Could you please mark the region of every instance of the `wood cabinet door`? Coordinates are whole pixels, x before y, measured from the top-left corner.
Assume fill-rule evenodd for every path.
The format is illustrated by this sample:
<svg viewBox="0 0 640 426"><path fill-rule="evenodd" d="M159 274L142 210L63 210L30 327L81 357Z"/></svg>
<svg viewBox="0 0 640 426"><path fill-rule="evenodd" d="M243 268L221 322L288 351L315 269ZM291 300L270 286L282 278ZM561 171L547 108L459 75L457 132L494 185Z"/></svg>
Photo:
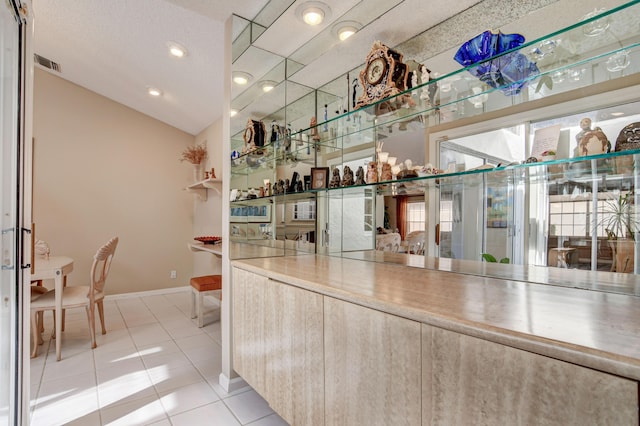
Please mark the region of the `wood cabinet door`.
<svg viewBox="0 0 640 426"><path fill-rule="evenodd" d="M265 294L268 278L233 267L232 278L232 314L233 368L254 390L264 397L266 393L265 376L266 369L265 334L264 326L265 322Z"/></svg>
<svg viewBox="0 0 640 426"><path fill-rule="evenodd" d="M325 297L324 306L325 344L325 425L419 425L421 421L421 362L420 323L331 298Z"/></svg>
<svg viewBox="0 0 640 426"><path fill-rule="evenodd" d="M273 409L291 425L322 425L324 421L324 362L323 339L323 296L316 293L270 280L267 290L265 333L267 351L267 369L266 378L267 394L266 398Z"/></svg>
<svg viewBox="0 0 640 426"><path fill-rule="evenodd" d="M638 425L638 386L637 382L514 348L423 324L423 425L430 425L592 425Z"/></svg>

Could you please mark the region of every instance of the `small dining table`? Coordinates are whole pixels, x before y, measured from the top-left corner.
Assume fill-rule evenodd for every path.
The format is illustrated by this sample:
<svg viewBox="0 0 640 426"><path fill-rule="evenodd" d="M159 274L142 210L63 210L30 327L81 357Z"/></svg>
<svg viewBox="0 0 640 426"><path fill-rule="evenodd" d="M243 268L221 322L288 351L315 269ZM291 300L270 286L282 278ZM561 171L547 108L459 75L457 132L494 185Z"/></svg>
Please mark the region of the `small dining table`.
<svg viewBox="0 0 640 426"><path fill-rule="evenodd" d="M55 319L56 355L58 362L61 358L62 322L62 313L63 291L67 275L73 271L73 259L65 256L51 256L47 258L37 258L35 261L34 271L31 275L31 281L53 279L55 287L55 309L54 313Z"/></svg>

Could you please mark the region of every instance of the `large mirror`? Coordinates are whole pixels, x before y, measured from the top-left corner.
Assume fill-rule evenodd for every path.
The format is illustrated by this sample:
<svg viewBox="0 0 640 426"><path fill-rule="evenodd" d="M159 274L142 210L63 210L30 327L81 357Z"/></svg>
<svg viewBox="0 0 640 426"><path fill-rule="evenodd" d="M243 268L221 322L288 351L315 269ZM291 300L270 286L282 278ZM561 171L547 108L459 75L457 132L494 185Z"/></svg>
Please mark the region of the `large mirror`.
<svg viewBox="0 0 640 426"><path fill-rule="evenodd" d="M435 68L431 83L406 94L412 102L387 112L378 105L356 110L355 105L362 92L359 76L366 49L360 60L346 59L349 69L325 83L318 60L331 58L335 43L328 28L308 40L303 47L281 55L263 48L278 13L265 13L263 22L239 21L233 71L251 70L252 85L234 88L232 106L239 111L232 121L232 150L243 157L233 162L231 188L240 188L239 217L233 214L232 237L271 249L263 255L290 255L316 253L513 279L637 294L634 274L638 274L637 247L632 242L630 250L620 240L635 236L636 228L613 223L621 216L628 222L636 217L635 169L622 158L604 153L615 148L615 140L625 124L639 122L637 96L632 96L640 66L638 15L631 10L613 11L616 16L578 22L582 17L562 17L535 25L536 12L503 27L542 36L547 29L556 30L563 19L574 24L571 28L525 44L520 53L539 67L514 94L490 87L473 73L475 68L462 69L451 59L460 43L450 43L438 53L425 46L418 52L424 33L401 42L398 48ZM391 182L339 188L348 171L365 174L373 161L379 176L386 166L391 169ZM579 146L582 119L590 119L589 130L601 130L609 142L600 158L583 160L584 155L599 154L588 146ZM251 118L263 122L265 147L249 154L243 153L247 143L246 125ZM539 164L525 164L539 142L548 139L555 141L553 148L536 154ZM315 189L309 181L317 168L327 176L323 186ZM291 2L278 3L284 18L290 12ZM403 168L417 171L414 179L400 173ZM263 88L265 81L274 84L268 91ZM393 3L378 8L394 8ZM353 13L364 11L354 6Z"/></svg>

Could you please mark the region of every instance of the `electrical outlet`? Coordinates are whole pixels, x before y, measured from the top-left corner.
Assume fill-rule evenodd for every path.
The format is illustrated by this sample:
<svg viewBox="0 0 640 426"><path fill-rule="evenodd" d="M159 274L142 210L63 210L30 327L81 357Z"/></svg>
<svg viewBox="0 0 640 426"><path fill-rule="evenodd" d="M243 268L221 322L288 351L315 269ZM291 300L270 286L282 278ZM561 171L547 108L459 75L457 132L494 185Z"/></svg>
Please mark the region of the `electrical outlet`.
<svg viewBox="0 0 640 426"><path fill-rule="evenodd" d="M177 277L177 272L176 270L172 270L171 272L170 270L170 278L172 279L176 279Z"/></svg>

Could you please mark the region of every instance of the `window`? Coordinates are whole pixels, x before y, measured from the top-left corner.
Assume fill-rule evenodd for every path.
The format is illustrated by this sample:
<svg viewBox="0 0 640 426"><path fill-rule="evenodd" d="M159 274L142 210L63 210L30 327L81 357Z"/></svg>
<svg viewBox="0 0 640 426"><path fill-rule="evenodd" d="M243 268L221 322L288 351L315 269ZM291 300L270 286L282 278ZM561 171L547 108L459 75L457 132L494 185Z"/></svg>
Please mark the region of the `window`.
<svg viewBox="0 0 640 426"><path fill-rule="evenodd" d="M425 201L420 201L418 202L408 202L407 205L406 228L406 233L408 234L414 231L425 231Z"/></svg>
<svg viewBox="0 0 640 426"><path fill-rule="evenodd" d="M591 229L593 225L593 219L591 193L585 193L580 199L574 200L568 200L562 196L551 196L549 211L550 236L577 237L591 237ZM598 217L596 228L597 237L606 238L607 236L606 227L609 219L612 215L608 199L599 199L597 203Z"/></svg>
<svg viewBox="0 0 640 426"><path fill-rule="evenodd" d="M440 232L452 232L453 228L453 201L450 199L441 199L440 204Z"/></svg>
<svg viewBox="0 0 640 426"><path fill-rule="evenodd" d="M370 189L365 189L364 192L364 232L373 232L374 228L374 191Z"/></svg>
<svg viewBox="0 0 640 426"><path fill-rule="evenodd" d="M549 206L549 213L550 235L553 236L578 237L586 237L589 235L588 218L590 216L591 200L584 200L570 201L551 202Z"/></svg>
<svg viewBox="0 0 640 426"><path fill-rule="evenodd" d="M300 201L294 204L293 216L293 220L315 220L316 213L315 208L315 203L308 201Z"/></svg>

